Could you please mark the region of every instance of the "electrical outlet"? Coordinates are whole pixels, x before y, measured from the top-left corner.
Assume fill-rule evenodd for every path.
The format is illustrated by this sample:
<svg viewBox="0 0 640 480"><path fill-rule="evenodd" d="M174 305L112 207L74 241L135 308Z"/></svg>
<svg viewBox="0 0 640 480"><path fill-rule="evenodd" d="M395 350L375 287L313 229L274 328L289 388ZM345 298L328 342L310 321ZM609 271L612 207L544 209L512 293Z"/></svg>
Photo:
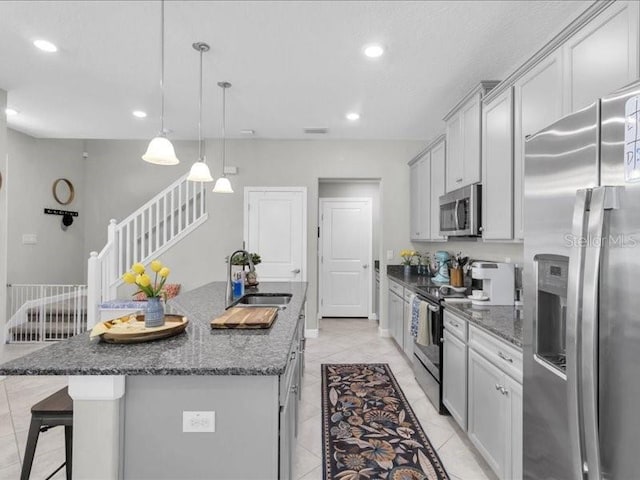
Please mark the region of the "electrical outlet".
<svg viewBox="0 0 640 480"><path fill-rule="evenodd" d="M387 256L386 254L387 260L388 261L392 261L394 258L394 251L392 250L387 250Z"/></svg>
<svg viewBox="0 0 640 480"><path fill-rule="evenodd" d="M183 411L183 432L188 433L192 433L196 432L201 433L210 433L215 432L215 411Z"/></svg>

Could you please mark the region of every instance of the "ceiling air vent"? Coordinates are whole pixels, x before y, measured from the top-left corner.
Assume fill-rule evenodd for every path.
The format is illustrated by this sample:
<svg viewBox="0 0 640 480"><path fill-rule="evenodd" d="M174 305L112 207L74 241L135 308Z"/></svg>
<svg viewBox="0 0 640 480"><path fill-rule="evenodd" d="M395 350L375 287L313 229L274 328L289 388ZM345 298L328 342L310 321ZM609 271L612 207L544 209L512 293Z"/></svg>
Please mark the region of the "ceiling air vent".
<svg viewBox="0 0 640 480"><path fill-rule="evenodd" d="M305 134L327 134L328 132L328 128L324 127L312 127L308 128L304 128L303 130Z"/></svg>

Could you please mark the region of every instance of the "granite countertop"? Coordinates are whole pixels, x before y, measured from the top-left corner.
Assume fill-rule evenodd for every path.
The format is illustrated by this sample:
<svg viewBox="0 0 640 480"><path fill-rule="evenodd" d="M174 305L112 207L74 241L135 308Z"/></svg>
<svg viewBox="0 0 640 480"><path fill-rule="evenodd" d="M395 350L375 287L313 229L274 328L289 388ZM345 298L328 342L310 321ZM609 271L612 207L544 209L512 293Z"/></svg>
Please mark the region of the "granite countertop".
<svg viewBox="0 0 640 480"><path fill-rule="evenodd" d="M470 303L449 303L445 302L445 308L494 335L507 341L522 349L522 309L511 306L476 306ZM408 276L404 275L402 266L390 265L387 269L387 275L394 281L412 290L419 286L437 286L426 276L420 276L413 272Z"/></svg>
<svg viewBox="0 0 640 480"><path fill-rule="evenodd" d="M0 366L0 375L281 375L285 370L299 314L305 303L307 288L307 282L275 282L261 283L256 291L263 293L292 293L292 299L285 309L280 310L272 328L264 330L212 330L209 322L224 312L226 283L214 282L182 294L167 303L172 312L186 315L190 322L185 333L171 338L146 343L132 344L108 344L104 342L90 341L88 332L50 345L38 351Z"/></svg>
<svg viewBox="0 0 640 480"><path fill-rule="evenodd" d="M404 276L404 269L403 265L387 265L387 275L393 279L397 283L401 284L401 285L410 289L414 289L419 286L424 286L428 287L435 286L441 286L441 284L432 283L430 276L417 274L417 269L413 268L412 267L410 276Z"/></svg>
<svg viewBox="0 0 640 480"><path fill-rule="evenodd" d="M511 306L477 306L470 303L447 303L445 300L445 309L464 318L470 322L491 333L498 337L507 341L521 349L522 347L522 308Z"/></svg>

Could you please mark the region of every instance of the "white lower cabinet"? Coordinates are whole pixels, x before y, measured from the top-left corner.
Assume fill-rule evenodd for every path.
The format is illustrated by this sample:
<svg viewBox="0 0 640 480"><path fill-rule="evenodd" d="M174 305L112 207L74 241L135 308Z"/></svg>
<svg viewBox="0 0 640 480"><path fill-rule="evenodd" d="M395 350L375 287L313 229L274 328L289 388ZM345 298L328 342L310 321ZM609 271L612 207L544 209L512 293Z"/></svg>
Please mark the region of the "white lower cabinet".
<svg viewBox="0 0 640 480"><path fill-rule="evenodd" d="M522 385L473 348L469 348L468 369L468 436L500 479L508 480L522 479Z"/></svg>
<svg viewBox="0 0 640 480"><path fill-rule="evenodd" d="M467 347L466 343L456 337L445 328L444 335L443 366L444 370L443 375L443 402L453 417L462 429L466 430L467 424Z"/></svg>
<svg viewBox="0 0 640 480"><path fill-rule="evenodd" d="M392 281L389 281L388 300L388 324L389 332L391 336L399 346L403 347L403 338L402 334L404 317L404 301L402 297L404 288ZM401 293L397 293L399 289Z"/></svg>

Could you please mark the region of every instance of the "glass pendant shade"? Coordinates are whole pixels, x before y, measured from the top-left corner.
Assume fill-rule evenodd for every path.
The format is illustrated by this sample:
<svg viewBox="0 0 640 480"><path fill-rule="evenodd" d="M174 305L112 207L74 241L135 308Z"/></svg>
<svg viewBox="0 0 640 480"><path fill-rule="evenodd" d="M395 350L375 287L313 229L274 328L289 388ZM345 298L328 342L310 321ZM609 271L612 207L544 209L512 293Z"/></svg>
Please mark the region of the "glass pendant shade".
<svg viewBox="0 0 640 480"><path fill-rule="evenodd" d="M210 173L209 167L202 161L196 161L192 166L188 177L187 178L188 181L201 182L213 182L213 179Z"/></svg>
<svg viewBox="0 0 640 480"><path fill-rule="evenodd" d="M220 177L216 182L214 187L213 190L214 193L234 193L232 187L228 178L224 177Z"/></svg>
<svg viewBox="0 0 640 480"><path fill-rule="evenodd" d="M165 136L157 136L151 140L145 153L142 157L143 160L149 163L160 165L175 165L179 163L179 160L176 156L174 148L171 142Z"/></svg>

